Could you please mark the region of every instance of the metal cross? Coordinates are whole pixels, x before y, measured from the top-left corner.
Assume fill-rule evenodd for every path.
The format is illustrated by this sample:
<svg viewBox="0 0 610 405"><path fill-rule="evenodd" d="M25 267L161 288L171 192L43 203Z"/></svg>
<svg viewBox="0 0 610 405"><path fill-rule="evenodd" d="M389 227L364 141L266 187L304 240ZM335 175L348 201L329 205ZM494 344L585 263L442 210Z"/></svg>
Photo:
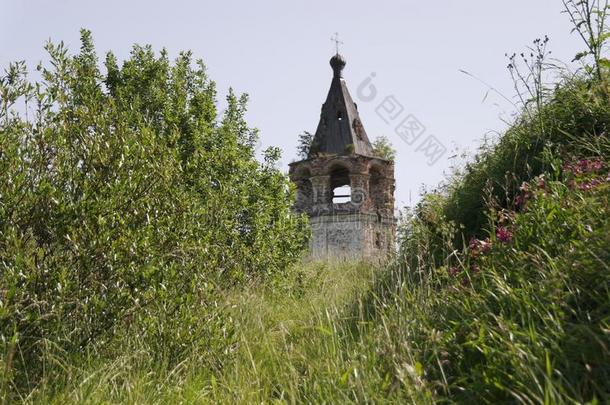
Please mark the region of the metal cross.
<svg viewBox="0 0 610 405"><path fill-rule="evenodd" d="M339 54L339 44L344 44L343 42L339 40L339 36L338 32L335 32L333 36L331 37L331 41L335 42L336 52L336 54Z"/></svg>

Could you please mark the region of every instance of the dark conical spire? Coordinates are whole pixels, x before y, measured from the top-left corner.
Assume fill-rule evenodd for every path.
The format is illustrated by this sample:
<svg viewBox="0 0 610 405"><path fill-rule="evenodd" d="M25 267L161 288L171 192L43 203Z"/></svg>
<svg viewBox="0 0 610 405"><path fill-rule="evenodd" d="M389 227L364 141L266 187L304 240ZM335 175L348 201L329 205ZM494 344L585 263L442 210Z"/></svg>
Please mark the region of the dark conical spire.
<svg viewBox="0 0 610 405"><path fill-rule="evenodd" d="M353 153L368 156L373 156L372 147L359 116L356 105L349 94L345 81L342 77L342 72L346 64L345 60L338 52L330 60L330 64L333 70L333 77L326 101L323 105L319 123L310 150L309 157L319 154L336 154Z"/></svg>

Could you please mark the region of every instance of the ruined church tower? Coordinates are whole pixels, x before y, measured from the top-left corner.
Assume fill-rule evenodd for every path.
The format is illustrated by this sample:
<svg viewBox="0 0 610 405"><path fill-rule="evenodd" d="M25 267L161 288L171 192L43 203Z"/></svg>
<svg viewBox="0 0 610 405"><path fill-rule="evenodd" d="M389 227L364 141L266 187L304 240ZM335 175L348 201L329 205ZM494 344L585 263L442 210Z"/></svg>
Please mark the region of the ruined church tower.
<svg viewBox="0 0 610 405"><path fill-rule="evenodd" d="M310 255L315 258L343 257L352 258L368 258L383 257L393 252L395 235L394 200L394 163L374 155L369 139L359 116L358 110L349 93L342 72L346 64L345 59L338 53L329 60L334 74L326 100L322 106L320 118L307 158L290 164L289 176L297 187L296 211L305 213L309 216L312 230L312 238L310 244Z"/></svg>

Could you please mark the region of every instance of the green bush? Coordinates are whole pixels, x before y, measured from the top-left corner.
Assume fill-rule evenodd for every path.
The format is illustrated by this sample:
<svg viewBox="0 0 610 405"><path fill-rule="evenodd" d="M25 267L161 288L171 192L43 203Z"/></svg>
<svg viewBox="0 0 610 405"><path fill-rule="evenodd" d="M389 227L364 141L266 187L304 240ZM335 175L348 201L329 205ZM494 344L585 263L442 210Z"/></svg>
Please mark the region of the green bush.
<svg viewBox="0 0 610 405"><path fill-rule="evenodd" d="M448 265L423 270L426 276L415 278L397 293L406 299L396 301L397 308L383 312L391 324L398 323L397 314L409 310L409 316L403 321L413 325L396 339L409 341L408 355L422 365L420 376L427 389L458 402L476 402L495 403L509 401L543 403L608 401L610 393L610 336L607 331L610 324L610 222L608 215L610 187L606 160L604 172L593 176L551 181L540 178L528 186L527 205L519 212L490 210L491 229L487 239L472 241L464 251L449 256Z"/></svg>
<svg viewBox="0 0 610 405"><path fill-rule="evenodd" d="M610 400L610 336L607 329L610 324L610 223L607 216L610 199L610 93L607 64L601 60L598 66L561 80L550 94L539 91L533 99L525 101L521 115L496 144L483 146L476 157L438 189L424 196L399 227L400 243L399 268L381 284L373 317L387 325L401 325L388 344L388 350L407 363L407 385L418 386L418 392L436 401L456 401L462 403L604 403ZM577 7L588 7L589 2L578 2Z"/></svg>
<svg viewBox="0 0 610 405"><path fill-rule="evenodd" d="M134 46L131 56L119 67L111 52L106 57L106 73L101 73L89 31L82 31L81 53L70 57L63 45L47 44L51 65L38 67L42 78L36 82L28 82L24 63L12 64L0 80L0 308L0 350L3 387L32 388L45 369L45 346L72 353L102 349L117 334L132 333L150 346L153 353L163 353L171 364L187 351L227 337L215 305L219 288L254 279L265 279L281 273L299 257L305 243L304 220L291 214L292 192L288 179L275 168L279 150L267 149L262 165L255 158L256 131L248 127L244 119L247 98L229 93L224 115L217 117L216 91L201 62L193 65L190 53L182 53L172 65L163 50L157 58L150 47Z"/></svg>
<svg viewBox="0 0 610 405"><path fill-rule="evenodd" d="M608 81L601 81L591 78L577 77L566 80L556 88L545 104L531 115L525 114L505 133L496 145L484 147L472 163L467 164L462 173L449 184L447 195L447 200L443 210L447 220L463 225L466 236L482 235L487 222L485 211L486 197L492 197L507 208L523 183L551 168L544 158L545 149L551 149L558 153L573 149L575 139L583 138L592 139L601 136L607 136L610 132L610 109L608 105L610 90Z"/></svg>

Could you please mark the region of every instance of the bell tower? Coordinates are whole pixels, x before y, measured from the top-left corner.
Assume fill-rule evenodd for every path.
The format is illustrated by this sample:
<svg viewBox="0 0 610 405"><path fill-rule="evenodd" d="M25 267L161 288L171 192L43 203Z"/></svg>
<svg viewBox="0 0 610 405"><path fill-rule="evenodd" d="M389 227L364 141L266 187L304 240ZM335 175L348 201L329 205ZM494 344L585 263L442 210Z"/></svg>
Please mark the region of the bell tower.
<svg viewBox="0 0 610 405"><path fill-rule="evenodd" d="M394 163L375 155L357 109L357 105L353 102L342 74L347 62L338 52L330 60L333 76L326 100L322 106L319 123L311 144L307 158L290 164L289 177L296 185L297 197L294 209L309 215L312 232L310 245L310 255L315 258L378 258L393 253L396 228L394 214Z"/></svg>

